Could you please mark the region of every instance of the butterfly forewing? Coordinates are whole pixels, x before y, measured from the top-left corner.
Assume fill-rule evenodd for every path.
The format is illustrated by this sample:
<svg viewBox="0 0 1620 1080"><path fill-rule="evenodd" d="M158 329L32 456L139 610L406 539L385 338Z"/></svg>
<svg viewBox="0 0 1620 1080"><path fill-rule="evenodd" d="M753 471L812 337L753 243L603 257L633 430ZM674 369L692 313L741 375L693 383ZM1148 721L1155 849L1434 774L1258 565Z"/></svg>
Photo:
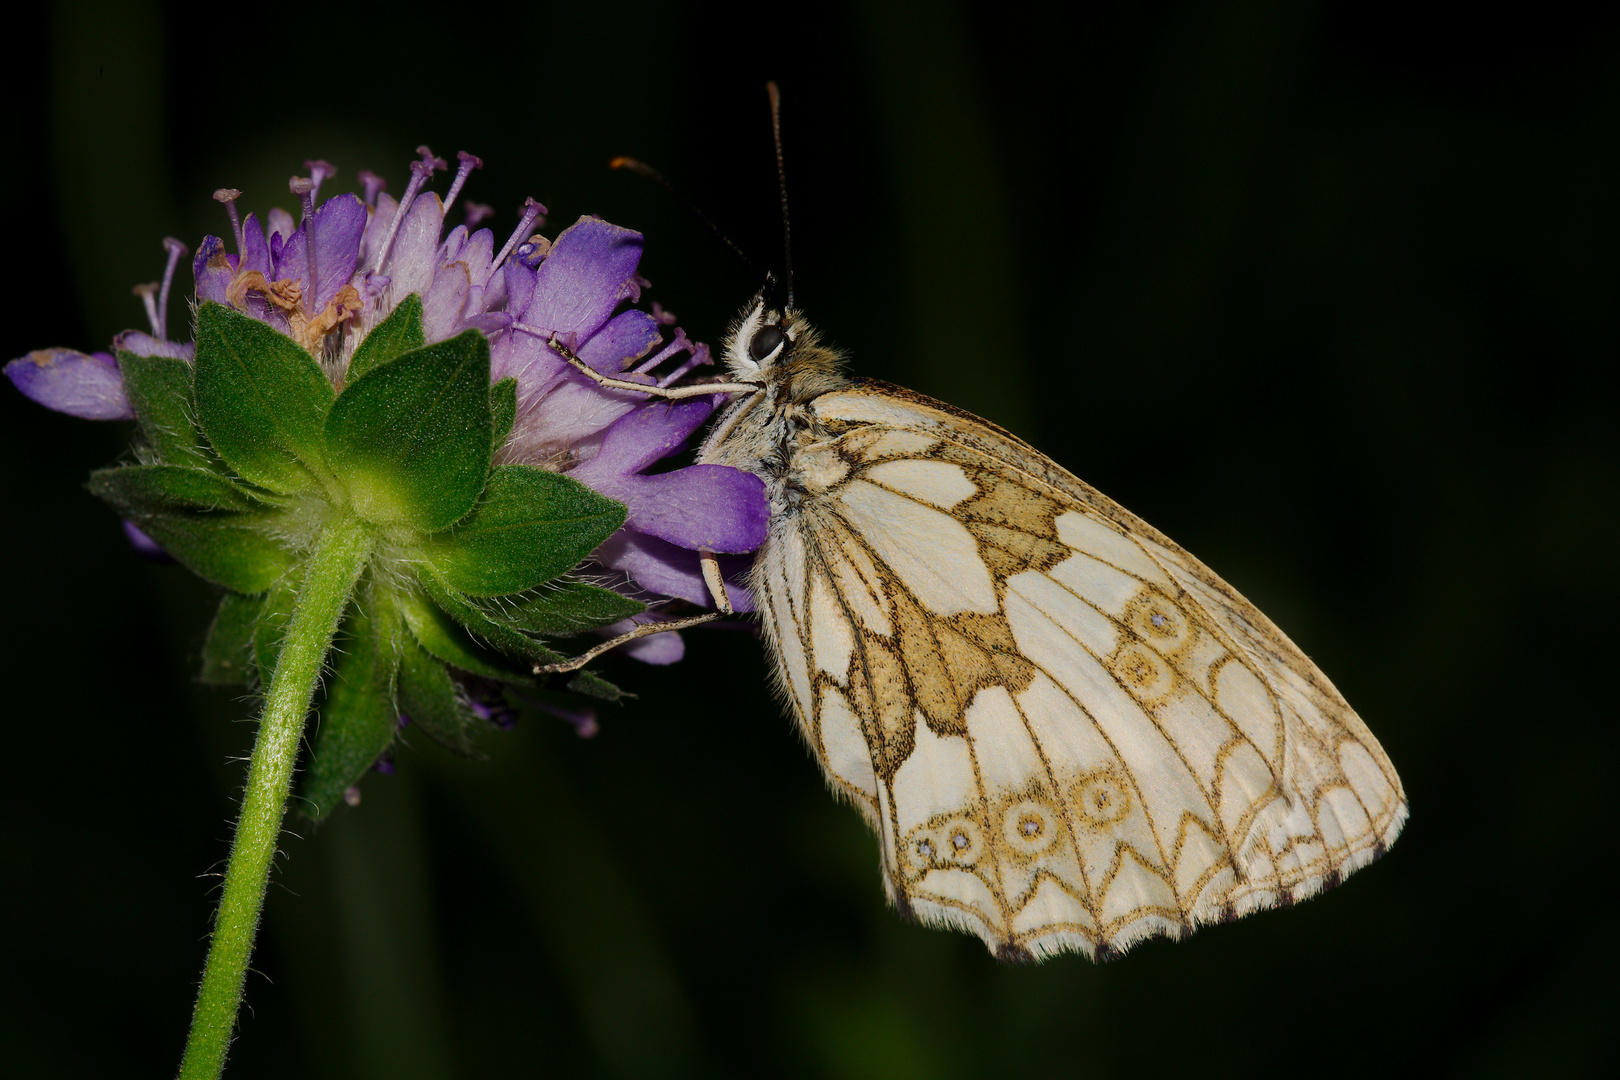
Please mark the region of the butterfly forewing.
<svg viewBox="0 0 1620 1080"><path fill-rule="evenodd" d="M832 784L860 808L879 832L885 881L895 902L926 920L975 932L1002 956L1043 955L1072 948L1092 956L1314 893L1379 855L1399 830L1407 811L1399 780L1372 734L1310 661L1231 587L1168 539L1022 442L983 421L898 388L859 382L808 401L808 429L784 462L794 509L776 516L752 578L783 692Z"/></svg>

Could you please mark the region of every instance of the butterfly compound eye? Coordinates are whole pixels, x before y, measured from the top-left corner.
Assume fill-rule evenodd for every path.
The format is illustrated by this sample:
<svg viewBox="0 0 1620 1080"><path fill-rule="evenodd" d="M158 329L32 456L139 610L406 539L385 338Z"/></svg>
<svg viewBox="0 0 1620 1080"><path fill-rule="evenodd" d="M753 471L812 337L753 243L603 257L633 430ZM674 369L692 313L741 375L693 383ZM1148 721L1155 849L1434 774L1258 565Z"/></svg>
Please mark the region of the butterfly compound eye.
<svg viewBox="0 0 1620 1080"><path fill-rule="evenodd" d="M754 335L750 343L749 350L751 357L757 362L762 361L778 348L784 340L784 334L778 325L769 324L760 328Z"/></svg>

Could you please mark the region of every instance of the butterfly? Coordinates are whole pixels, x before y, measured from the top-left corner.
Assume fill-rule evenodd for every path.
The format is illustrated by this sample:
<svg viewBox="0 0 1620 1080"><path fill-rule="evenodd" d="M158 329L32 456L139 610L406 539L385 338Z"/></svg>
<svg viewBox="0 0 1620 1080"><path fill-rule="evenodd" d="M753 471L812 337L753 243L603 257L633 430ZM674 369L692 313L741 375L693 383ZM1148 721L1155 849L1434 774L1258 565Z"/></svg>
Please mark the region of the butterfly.
<svg viewBox="0 0 1620 1080"><path fill-rule="evenodd" d="M1031 960L1069 950L1104 960L1151 936L1183 937L1198 927L1313 896L1385 853L1409 813L1401 781L1375 737L1318 668L1250 602L1173 541L1015 436L980 418L897 386L844 375L842 360L791 305L779 305L765 289L733 324L724 353L732 382L678 388L665 396L731 392L698 460L748 470L765 480L772 504L769 531L749 577L778 689L833 790L854 805L877 832L885 890L903 915L976 934L1003 960ZM721 612L732 610L715 560L705 557L704 571ZM574 363L598 383L618 383ZM655 625L669 629L713 616Z"/></svg>

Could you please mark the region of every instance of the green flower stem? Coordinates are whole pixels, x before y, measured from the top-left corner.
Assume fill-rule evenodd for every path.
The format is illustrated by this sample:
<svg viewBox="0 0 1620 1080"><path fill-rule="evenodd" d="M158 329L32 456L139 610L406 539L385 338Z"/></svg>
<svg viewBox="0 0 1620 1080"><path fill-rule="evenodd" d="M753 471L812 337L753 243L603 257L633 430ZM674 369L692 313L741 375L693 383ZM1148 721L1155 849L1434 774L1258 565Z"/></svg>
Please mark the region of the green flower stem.
<svg viewBox="0 0 1620 1080"><path fill-rule="evenodd" d="M308 564L306 580L297 598L270 684L247 779L245 793L225 877L224 888L180 1074L181 1080L219 1077L223 1069L239 1005L304 724L327 653L351 595L371 553L372 538L362 522L350 517L327 525Z"/></svg>

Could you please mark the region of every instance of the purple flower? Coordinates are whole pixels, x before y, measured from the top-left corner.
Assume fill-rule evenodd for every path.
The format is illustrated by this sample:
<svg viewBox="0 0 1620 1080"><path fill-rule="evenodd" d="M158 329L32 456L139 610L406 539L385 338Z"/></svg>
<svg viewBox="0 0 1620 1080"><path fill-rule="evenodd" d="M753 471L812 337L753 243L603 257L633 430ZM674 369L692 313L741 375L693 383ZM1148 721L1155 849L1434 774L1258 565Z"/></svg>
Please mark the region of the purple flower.
<svg viewBox="0 0 1620 1080"><path fill-rule="evenodd" d="M134 415L115 358L106 352L87 354L66 348L48 348L34 351L7 364L5 373L22 393L41 405L85 419L106 420L134 419Z"/></svg>
<svg viewBox="0 0 1620 1080"><path fill-rule="evenodd" d="M719 397L689 399L672 407L639 392L605 390L570 366L553 345L562 345L595 370L629 381L665 387L712 362L708 346L693 342L658 305L651 314L635 307L649 283L638 274L642 235L594 218L584 217L550 240L535 231L545 223L546 208L530 198L503 243L480 224L490 208L467 202L464 223L446 229L447 217L480 159L463 152L443 199L428 184L448 164L421 147L404 192L396 201L378 175L361 172L362 196L344 193L322 201L319 189L336 171L324 161L306 162L310 175L289 182L301 205L298 219L276 208L262 218L238 213L239 190L216 191L230 218L229 237L205 236L192 259L196 301L226 304L285 333L310 351L340 388L358 343L408 295L420 295L428 344L474 328L490 339L492 378L517 380L518 418L496 461L531 464L567 473L630 508L626 526L594 553L600 566L629 576L646 592L707 604L697 552L747 553L763 543L768 510L761 480L731 467L696 465L649 475L648 467L678 451L720 403ZM24 394L48 407L89 419L130 419L131 409L114 356L45 348L8 364L5 372ZM161 283L140 288L151 329L120 334L114 348L145 356L191 357L195 347L167 324L169 295L184 246L166 239L168 261ZM673 640L640 651L669 663L679 643ZM733 599L746 608L749 599L740 584Z"/></svg>

